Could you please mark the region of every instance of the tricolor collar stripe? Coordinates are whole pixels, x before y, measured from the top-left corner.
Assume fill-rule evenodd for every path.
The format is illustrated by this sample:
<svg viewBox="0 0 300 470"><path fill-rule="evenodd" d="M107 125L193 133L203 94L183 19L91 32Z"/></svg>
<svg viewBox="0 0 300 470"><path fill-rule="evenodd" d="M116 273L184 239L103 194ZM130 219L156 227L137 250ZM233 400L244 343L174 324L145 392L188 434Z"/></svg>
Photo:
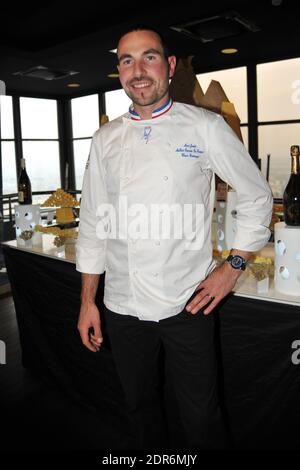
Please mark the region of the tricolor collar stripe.
<svg viewBox="0 0 300 470"><path fill-rule="evenodd" d="M152 114L152 118L155 118L160 116L164 114L169 111L172 106L173 102L172 99L169 99L168 103L164 106L160 107L159 109L154 111Z"/></svg>
<svg viewBox="0 0 300 470"><path fill-rule="evenodd" d="M169 105L172 100L171 99L170 97L166 103L165 103L160 107L153 111L155 112L152 113L156 113L161 111Z"/></svg>
<svg viewBox="0 0 300 470"><path fill-rule="evenodd" d="M166 104L163 105L157 109L153 111L152 116L152 118L156 118L164 114L169 111L172 106L173 102L173 101L170 97ZM134 111L133 106L132 104L129 109L129 112L132 120L142 120L140 116L137 112Z"/></svg>
<svg viewBox="0 0 300 470"><path fill-rule="evenodd" d="M139 114L133 110L135 109L132 108L132 104L129 109L129 111L131 115L139 117Z"/></svg>

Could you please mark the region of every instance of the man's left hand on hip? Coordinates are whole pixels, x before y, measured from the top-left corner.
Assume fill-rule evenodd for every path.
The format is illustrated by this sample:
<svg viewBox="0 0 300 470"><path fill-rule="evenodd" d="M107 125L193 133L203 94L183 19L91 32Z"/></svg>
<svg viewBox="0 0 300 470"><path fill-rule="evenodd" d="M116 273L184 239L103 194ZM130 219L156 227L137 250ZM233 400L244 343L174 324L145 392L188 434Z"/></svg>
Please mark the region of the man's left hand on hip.
<svg viewBox="0 0 300 470"><path fill-rule="evenodd" d="M208 276L208 277L199 284L195 290L200 292L193 299L186 307L186 310L193 314L195 314L206 305L210 303L208 307L202 312L207 316L227 294L231 292L238 278L243 271L233 269L229 264L225 262L213 270Z"/></svg>

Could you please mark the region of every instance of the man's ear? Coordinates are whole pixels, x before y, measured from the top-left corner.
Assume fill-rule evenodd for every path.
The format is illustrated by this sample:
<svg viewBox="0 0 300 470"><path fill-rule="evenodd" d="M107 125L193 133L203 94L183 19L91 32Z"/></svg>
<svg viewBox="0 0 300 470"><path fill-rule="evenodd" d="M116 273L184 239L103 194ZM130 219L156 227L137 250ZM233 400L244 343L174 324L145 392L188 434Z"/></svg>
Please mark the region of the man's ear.
<svg viewBox="0 0 300 470"><path fill-rule="evenodd" d="M176 66L176 56L173 55L168 57L169 69L169 78L172 78L174 74Z"/></svg>

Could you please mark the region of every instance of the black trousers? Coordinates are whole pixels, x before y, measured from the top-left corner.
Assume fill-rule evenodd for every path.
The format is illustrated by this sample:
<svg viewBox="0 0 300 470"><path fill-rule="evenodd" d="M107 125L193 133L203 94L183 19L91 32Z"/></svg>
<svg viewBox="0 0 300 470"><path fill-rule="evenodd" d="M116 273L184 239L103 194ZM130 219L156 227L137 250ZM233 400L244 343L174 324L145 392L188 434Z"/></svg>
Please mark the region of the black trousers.
<svg viewBox="0 0 300 470"><path fill-rule="evenodd" d="M164 372L171 382L185 438L181 448L199 450L227 448L227 441L218 398L216 353L214 339L214 320L213 313L205 316L201 310L194 316L185 309L174 316L157 322L140 320L136 317L116 313L104 308L104 313L114 361L123 389L129 419L128 440L128 448L137 449L160 449L173 448L169 438L168 425L161 398L158 369L162 347L164 351Z"/></svg>

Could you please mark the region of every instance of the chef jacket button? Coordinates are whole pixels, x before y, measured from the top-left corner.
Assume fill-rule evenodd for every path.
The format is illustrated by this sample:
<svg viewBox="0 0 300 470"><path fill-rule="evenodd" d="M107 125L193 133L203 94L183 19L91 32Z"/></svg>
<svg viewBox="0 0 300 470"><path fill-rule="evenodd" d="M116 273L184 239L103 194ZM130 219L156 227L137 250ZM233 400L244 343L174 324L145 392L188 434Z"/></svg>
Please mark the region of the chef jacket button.
<svg viewBox="0 0 300 470"><path fill-rule="evenodd" d="M158 240L156 240L155 243L155 245L160 245L160 241Z"/></svg>
<svg viewBox="0 0 300 470"><path fill-rule="evenodd" d="M153 274L154 277L157 277L158 275L157 271L156 273Z"/></svg>
<svg viewBox="0 0 300 470"><path fill-rule="evenodd" d="M163 178L164 180L168 180L168 176L166 174Z"/></svg>

